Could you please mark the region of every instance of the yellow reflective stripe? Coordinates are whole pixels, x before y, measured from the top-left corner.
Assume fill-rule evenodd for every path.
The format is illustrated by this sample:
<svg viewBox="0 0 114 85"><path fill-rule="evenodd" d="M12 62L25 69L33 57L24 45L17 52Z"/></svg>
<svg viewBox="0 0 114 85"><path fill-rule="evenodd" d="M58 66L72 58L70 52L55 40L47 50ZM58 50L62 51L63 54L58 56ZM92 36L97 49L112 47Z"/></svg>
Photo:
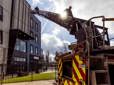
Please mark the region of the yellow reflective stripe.
<svg viewBox="0 0 114 85"><path fill-rule="evenodd" d="M76 61L80 64L84 64L83 63L82 59L81 61L79 55L75 55L75 56Z"/></svg>
<svg viewBox="0 0 114 85"><path fill-rule="evenodd" d="M69 83L70 85L74 85L74 83L70 81Z"/></svg>
<svg viewBox="0 0 114 85"><path fill-rule="evenodd" d="M78 83L74 75L74 73L72 77L75 82L75 85L78 85Z"/></svg>
<svg viewBox="0 0 114 85"><path fill-rule="evenodd" d="M58 69L60 64L60 60L59 58L58 65Z"/></svg>
<svg viewBox="0 0 114 85"><path fill-rule="evenodd" d="M78 82L75 82L75 85L79 85Z"/></svg>
<svg viewBox="0 0 114 85"><path fill-rule="evenodd" d="M85 85L86 85L85 81L84 84Z"/></svg>
<svg viewBox="0 0 114 85"><path fill-rule="evenodd" d="M61 70L60 77L62 76L62 72Z"/></svg>
<svg viewBox="0 0 114 85"><path fill-rule="evenodd" d="M57 76L60 78L61 80L62 72L62 62L61 61L63 60L59 59L58 66L58 74L61 74Z"/></svg>
<svg viewBox="0 0 114 85"><path fill-rule="evenodd" d="M75 55L75 57L76 61L80 64L78 65L82 65L84 63L82 62L84 61L80 60L79 55ZM86 71L86 67L84 66L85 67L80 67L83 71L85 75ZM83 85L86 85L85 81L84 80ZM77 84L79 83L75 84L75 85L79 85ZM80 75L81 75L81 74L80 73Z"/></svg>
<svg viewBox="0 0 114 85"><path fill-rule="evenodd" d="M59 68L59 74L62 70L61 71L62 68L62 62Z"/></svg>
<svg viewBox="0 0 114 85"><path fill-rule="evenodd" d="M73 59L73 67L75 71L78 76L79 79L83 79L75 63Z"/></svg>
<svg viewBox="0 0 114 85"><path fill-rule="evenodd" d="M58 65L58 69L61 63L61 59L59 59Z"/></svg>
<svg viewBox="0 0 114 85"><path fill-rule="evenodd" d="M75 82L75 85L78 85L78 83L73 73L72 77Z"/></svg>
<svg viewBox="0 0 114 85"><path fill-rule="evenodd" d="M70 85L73 85L72 81L71 83L70 81Z"/></svg>
<svg viewBox="0 0 114 85"><path fill-rule="evenodd" d="M75 55L75 57L76 61L80 64L78 65L82 65L84 63L82 62L84 61L80 60L79 55ZM83 68L80 67L83 71L85 75L85 67L81 67Z"/></svg>
<svg viewBox="0 0 114 85"><path fill-rule="evenodd" d="M59 66L61 64L62 60L60 58L59 62Z"/></svg>
<svg viewBox="0 0 114 85"><path fill-rule="evenodd" d="M64 85L68 85L67 80L65 80Z"/></svg>
<svg viewBox="0 0 114 85"><path fill-rule="evenodd" d="M83 71L85 75L86 71L85 66L84 68L81 68Z"/></svg>
<svg viewBox="0 0 114 85"><path fill-rule="evenodd" d="M74 73L72 76L73 80L77 82L76 77L75 79Z"/></svg>

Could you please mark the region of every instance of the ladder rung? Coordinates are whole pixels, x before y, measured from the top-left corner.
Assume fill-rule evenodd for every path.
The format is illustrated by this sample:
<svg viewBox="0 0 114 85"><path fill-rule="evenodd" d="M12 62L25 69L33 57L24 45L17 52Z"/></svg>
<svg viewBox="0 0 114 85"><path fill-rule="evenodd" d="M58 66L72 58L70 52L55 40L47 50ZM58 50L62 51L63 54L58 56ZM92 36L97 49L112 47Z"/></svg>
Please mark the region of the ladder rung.
<svg viewBox="0 0 114 85"><path fill-rule="evenodd" d="M103 56L90 56L90 58L96 58L103 59L105 57Z"/></svg>
<svg viewBox="0 0 114 85"><path fill-rule="evenodd" d="M111 85L109 84L96 84L99 85Z"/></svg>
<svg viewBox="0 0 114 85"><path fill-rule="evenodd" d="M108 72L108 70L93 70L97 73L104 73Z"/></svg>

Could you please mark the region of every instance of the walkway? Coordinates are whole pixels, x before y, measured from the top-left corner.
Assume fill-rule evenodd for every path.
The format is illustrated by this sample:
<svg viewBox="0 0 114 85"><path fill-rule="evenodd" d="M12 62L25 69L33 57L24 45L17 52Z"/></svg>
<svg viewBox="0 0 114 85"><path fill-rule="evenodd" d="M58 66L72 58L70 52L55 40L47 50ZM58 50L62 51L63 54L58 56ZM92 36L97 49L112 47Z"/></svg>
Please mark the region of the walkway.
<svg viewBox="0 0 114 85"><path fill-rule="evenodd" d="M37 81L29 82L17 83L5 84L2 85L53 85L54 80L47 80L45 81Z"/></svg>

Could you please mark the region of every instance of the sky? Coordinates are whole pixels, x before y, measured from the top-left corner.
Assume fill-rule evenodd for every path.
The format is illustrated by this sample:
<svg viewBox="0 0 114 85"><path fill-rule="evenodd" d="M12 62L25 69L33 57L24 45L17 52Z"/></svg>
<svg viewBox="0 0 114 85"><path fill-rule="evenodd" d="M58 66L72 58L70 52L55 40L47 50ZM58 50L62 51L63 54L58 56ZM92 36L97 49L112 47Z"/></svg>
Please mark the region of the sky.
<svg viewBox="0 0 114 85"><path fill-rule="evenodd" d="M98 16L103 15L106 17L114 17L114 0L27 0L31 5L32 8L36 7L37 5L40 9L50 11L52 12L61 13L62 11L70 6L72 6L73 15L78 18L87 19L87 20L92 17L94 16ZM64 47L70 44L71 43L76 41L76 40L73 35L72 37L67 30L52 22L44 18L37 16L40 21L41 21L42 29L42 33L41 37L42 47L44 51L44 53L48 50L50 52L50 56L54 58L54 53L57 51L64 51ZM106 22L106 27L110 28L108 29L110 38L114 38L114 22ZM97 23L95 19L96 24L101 25L102 27L102 22L98 19L97 18ZM112 39L111 44L112 45L114 45L114 41Z"/></svg>

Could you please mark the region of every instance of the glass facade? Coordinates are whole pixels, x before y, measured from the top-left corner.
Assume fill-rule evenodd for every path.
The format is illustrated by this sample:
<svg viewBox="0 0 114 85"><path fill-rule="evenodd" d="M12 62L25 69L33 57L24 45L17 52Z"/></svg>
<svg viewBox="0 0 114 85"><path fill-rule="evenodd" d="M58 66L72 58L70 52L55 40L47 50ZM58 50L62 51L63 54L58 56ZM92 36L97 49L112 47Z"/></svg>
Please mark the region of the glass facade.
<svg viewBox="0 0 114 85"><path fill-rule="evenodd" d="M29 50L30 54L36 55L39 56L41 55L40 49L41 51L41 35L40 37L41 33L41 31L40 33L41 29L40 31L41 27L40 23L41 25L40 21L37 20L35 16L31 16L30 21L30 34L33 38L34 36L34 40L30 40L30 42L28 42L30 47L30 52Z"/></svg>
<svg viewBox="0 0 114 85"><path fill-rule="evenodd" d="M38 48L36 46L35 53L38 54Z"/></svg>
<svg viewBox="0 0 114 85"><path fill-rule="evenodd" d="M34 45L30 45L30 53L33 54L34 53L33 46Z"/></svg>
<svg viewBox="0 0 114 85"><path fill-rule="evenodd" d="M21 62L25 62L26 60L26 58L14 57L14 61Z"/></svg>
<svg viewBox="0 0 114 85"><path fill-rule="evenodd" d="M15 50L22 51L22 52L26 52L26 42L18 39L16 41Z"/></svg>
<svg viewBox="0 0 114 85"><path fill-rule="evenodd" d="M36 44L38 41L38 37L36 35L35 38Z"/></svg>

